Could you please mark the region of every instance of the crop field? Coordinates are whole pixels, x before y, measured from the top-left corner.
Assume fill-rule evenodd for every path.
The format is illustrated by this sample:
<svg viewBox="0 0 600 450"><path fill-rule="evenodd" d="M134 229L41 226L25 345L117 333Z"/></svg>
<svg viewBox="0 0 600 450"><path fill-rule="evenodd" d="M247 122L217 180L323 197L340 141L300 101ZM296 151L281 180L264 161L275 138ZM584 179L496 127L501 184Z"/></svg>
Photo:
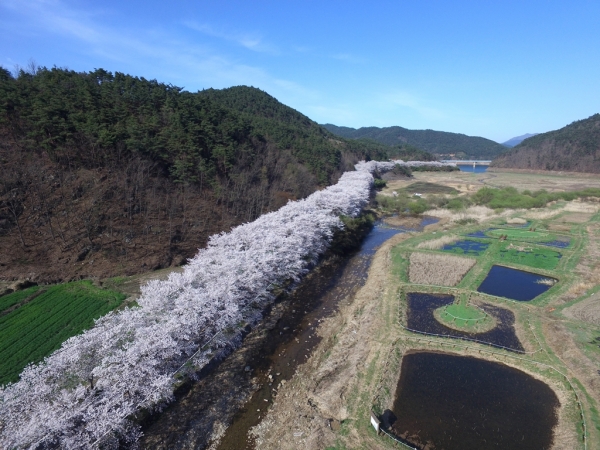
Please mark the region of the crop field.
<svg viewBox="0 0 600 450"><path fill-rule="evenodd" d="M125 298L123 294L113 291L101 289L92 285L91 281L81 281L49 287L30 301L25 301L43 287L36 287L0 297L0 305L5 309L23 302L15 309L0 317L0 385L18 380L19 373L27 364L38 362L58 348L68 338L80 333L93 325L93 321L119 306Z"/></svg>
<svg viewBox="0 0 600 450"><path fill-rule="evenodd" d="M33 287L2 296L0 299L0 315L4 315L5 311L21 302L26 300L37 292L41 288L38 286L33 286Z"/></svg>
<svg viewBox="0 0 600 450"><path fill-rule="evenodd" d="M405 188L406 192L411 194L415 193L428 194L457 194L459 191L453 188L439 184L426 182L416 182L411 184Z"/></svg>

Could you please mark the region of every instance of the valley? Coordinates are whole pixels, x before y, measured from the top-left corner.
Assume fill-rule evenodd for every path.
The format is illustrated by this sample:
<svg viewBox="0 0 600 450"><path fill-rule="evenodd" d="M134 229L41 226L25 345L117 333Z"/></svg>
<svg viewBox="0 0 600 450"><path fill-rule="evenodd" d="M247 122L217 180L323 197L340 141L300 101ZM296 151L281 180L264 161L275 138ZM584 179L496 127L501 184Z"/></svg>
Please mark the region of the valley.
<svg viewBox="0 0 600 450"><path fill-rule="evenodd" d="M376 434L370 422L371 411L384 423L390 420L389 411L398 397L397 385L405 355L443 354L465 356L511 367L550 388L558 401L554 405L557 421L552 434L552 448L594 448L600 441L600 417L598 413L600 348L595 343L600 331L597 313L600 309L600 300L596 299L600 277L599 267L600 205L596 202L559 202L544 209L477 212L477 224L459 225L461 214L447 215L420 234L400 234L386 241L376 253L365 284L334 317L326 319L317 330L321 340L316 350L290 381L277 387L277 396L265 419L251 431L257 438L257 448L397 448L393 437ZM444 248L427 245L447 235L488 244L488 248L464 255L478 261L456 286L413 284L409 279L410 255L416 252L443 256ZM486 336L487 326L478 331L468 322L476 316L460 308L454 311L452 325L445 326L442 319L433 336L427 329L417 332L409 330L410 306L408 299L412 292L451 296L449 301L471 305L478 314L495 316L496 328L503 314L511 314L504 328L516 337L519 348ZM524 302L481 293L477 289L491 266L497 263L557 279L543 294ZM505 262L501 256L504 244L522 247L519 251L549 248L562 253L558 264L550 270L537 260ZM417 174L415 180L440 183L467 190L465 180L481 187L480 174ZM396 429L392 426L385 431L411 446L428 448L418 428ZM511 184L519 177L523 184L529 183L525 175L495 172L492 179L498 185ZM554 235L536 239L512 234L523 222L538 232ZM485 237L468 238L489 227L509 236L506 241L499 241L498 235L483 233ZM564 186L579 185L585 182L571 177L552 177L553 181ZM415 181L390 182L383 192L400 189ZM539 243L568 240L567 248L544 247ZM464 334L454 335L453 329L462 329ZM451 416L442 416L442 422L452 420ZM418 420L403 412L409 421ZM430 320L437 321L440 317L433 314ZM486 448L480 440L476 448Z"/></svg>

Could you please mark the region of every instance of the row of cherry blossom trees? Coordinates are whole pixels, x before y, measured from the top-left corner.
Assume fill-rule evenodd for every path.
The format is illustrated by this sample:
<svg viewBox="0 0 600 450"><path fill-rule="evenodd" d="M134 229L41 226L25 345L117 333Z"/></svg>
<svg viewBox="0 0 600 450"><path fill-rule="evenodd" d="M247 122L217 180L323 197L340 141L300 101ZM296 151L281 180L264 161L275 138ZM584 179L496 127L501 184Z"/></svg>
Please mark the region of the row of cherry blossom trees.
<svg viewBox="0 0 600 450"><path fill-rule="evenodd" d="M0 447L5 448L117 448L120 442L134 445L139 437L139 429L131 419L137 411L159 409L173 398L173 391L181 377L192 376L209 361L240 343L243 326L256 324L268 302L273 301L272 289L290 281L297 281L313 266L329 245L334 231L342 227L339 215L357 216L368 202L374 173L389 170L403 161L383 162L370 161L357 164L356 171L344 173L337 184L315 193L303 200L291 202L277 211L262 216L253 222L236 227L232 231L213 236L205 249L201 249L181 273L172 273L166 281L152 281L143 287L138 307L111 313L96 321L94 327L64 342L62 347L39 364L27 366L17 383L0 388Z"/></svg>

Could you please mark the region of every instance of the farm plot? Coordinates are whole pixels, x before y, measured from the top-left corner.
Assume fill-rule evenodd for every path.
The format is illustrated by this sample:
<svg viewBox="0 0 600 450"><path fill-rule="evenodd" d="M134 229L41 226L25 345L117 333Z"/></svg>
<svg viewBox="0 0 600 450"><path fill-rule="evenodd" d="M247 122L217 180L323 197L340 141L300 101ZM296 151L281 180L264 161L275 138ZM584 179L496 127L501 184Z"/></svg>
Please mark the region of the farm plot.
<svg viewBox="0 0 600 450"><path fill-rule="evenodd" d="M40 288L39 286L33 286L33 287L2 296L0 298L0 315L4 315L5 311L23 301L25 301L30 297L34 295Z"/></svg>
<svg viewBox="0 0 600 450"><path fill-rule="evenodd" d="M125 298L124 294L95 287L88 280L49 287L45 292L0 318L0 385L16 381L23 368L30 363L38 362L58 348L66 339L79 333L93 325L93 321L120 305ZM9 294L14 297L8 300L5 296L0 298L2 305L12 303L13 305L26 298L26 291ZM15 303L15 298L20 298Z"/></svg>
<svg viewBox="0 0 600 450"><path fill-rule="evenodd" d="M451 286L457 285L477 261L472 258L467 258L444 254L416 253L410 254L409 275L410 283L430 285Z"/></svg>

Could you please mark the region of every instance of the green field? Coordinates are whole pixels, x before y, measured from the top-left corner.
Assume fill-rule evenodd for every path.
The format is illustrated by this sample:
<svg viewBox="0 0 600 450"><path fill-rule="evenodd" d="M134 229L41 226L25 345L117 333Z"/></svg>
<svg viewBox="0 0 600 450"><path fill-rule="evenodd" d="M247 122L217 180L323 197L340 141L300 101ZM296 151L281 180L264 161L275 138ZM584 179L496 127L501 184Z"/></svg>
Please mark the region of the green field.
<svg viewBox="0 0 600 450"><path fill-rule="evenodd" d="M8 309L27 299L31 296L35 294L40 288L39 286L33 286L33 287L2 296L0 299L0 315L3 315L3 312Z"/></svg>
<svg viewBox="0 0 600 450"><path fill-rule="evenodd" d="M442 307L435 311L434 315L438 321L451 328L462 330L469 332L484 332L494 327L494 320L486 313L480 309L469 305L465 305L463 301Z"/></svg>
<svg viewBox="0 0 600 450"><path fill-rule="evenodd" d="M504 263L510 263L523 265L535 268L551 270L556 268L560 261L561 255L559 252L544 248L529 248L525 251L520 251L514 248L509 248L511 244L509 243L504 243L500 248L497 256L497 260Z"/></svg>
<svg viewBox="0 0 600 450"><path fill-rule="evenodd" d="M499 237L502 235L507 236L508 241L509 240L526 241L531 242L550 241L555 239L554 235L546 231L530 231L527 229L496 229L487 231L486 234L493 237Z"/></svg>
<svg viewBox="0 0 600 450"><path fill-rule="evenodd" d="M92 326L94 321L120 305L125 298L124 294L96 287L89 281L81 281L49 287L30 301L26 301L37 290L45 288L36 287L0 297L1 311L23 302L20 306L4 315L0 316L0 385L18 380L19 374L27 364L38 362L61 346L64 341Z"/></svg>

